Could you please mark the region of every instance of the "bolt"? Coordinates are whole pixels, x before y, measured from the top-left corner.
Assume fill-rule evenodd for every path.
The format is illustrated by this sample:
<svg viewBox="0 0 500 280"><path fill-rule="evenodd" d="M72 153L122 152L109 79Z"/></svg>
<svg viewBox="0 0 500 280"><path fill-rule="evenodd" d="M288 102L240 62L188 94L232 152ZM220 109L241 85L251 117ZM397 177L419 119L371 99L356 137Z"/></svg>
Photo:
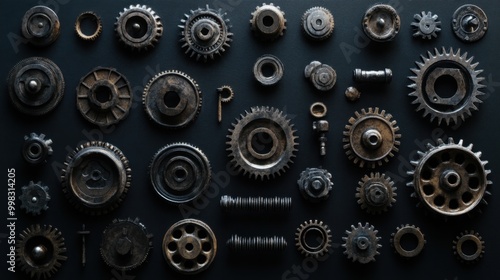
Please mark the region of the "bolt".
<svg viewBox="0 0 500 280"><path fill-rule="evenodd" d="M86 263L86 235L87 237L90 233L91 232L85 229L85 224L82 225L82 230L78 231L77 230L77 234L81 236L82 250L82 266L85 267Z"/></svg>
<svg viewBox="0 0 500 280"><path fill-rule="evenodd" d="M392 79L392 70L388 68L386 68L383 70L375 71L377 70L363 70L358 68L353 71L353 77L355 82L369 82L386 83L390 83Z"/></svg>
<svg viewBox="0 0 500 280"><path fill-rule="evenodd" d="M324 120L313 121L313 130L314 130L319 134L320 148L320 153L322 156L326 155L326 145L327 139L326 134L329 130L329 125L328 121Z"/></svg>

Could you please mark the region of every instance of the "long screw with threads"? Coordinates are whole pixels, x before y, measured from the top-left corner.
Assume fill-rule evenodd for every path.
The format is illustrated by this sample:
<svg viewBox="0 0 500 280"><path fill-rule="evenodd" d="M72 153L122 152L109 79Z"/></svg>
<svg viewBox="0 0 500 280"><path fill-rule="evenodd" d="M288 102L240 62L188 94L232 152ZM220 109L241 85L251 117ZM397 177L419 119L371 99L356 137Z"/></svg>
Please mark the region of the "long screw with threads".
<svg viewBox="0 0 500 280"><path fill-rule="evenodd" d="M292 203L292 197L272 197L268 198L262 197L233 197L225 195L221 196L220 205L226 212L230 212L234 210L238 210L250 212L286 212L290 211Z"/></svg>
<svg viewBox="0 0 500 280"><path fill-rule="evenodd" d="M253 237L243 237L236 235L232 235L226 244L231 251L236 252L244 251L255 252L279 251L283 251L287 248L287 243L284 237L280 236L266 237L259 236Z"/></svg>

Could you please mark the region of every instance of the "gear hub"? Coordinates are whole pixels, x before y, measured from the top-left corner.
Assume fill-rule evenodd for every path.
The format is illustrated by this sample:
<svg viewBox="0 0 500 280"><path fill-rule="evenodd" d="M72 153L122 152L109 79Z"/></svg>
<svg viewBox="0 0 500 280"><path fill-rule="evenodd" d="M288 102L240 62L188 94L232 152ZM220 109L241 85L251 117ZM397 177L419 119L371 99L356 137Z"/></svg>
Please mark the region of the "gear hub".
<svg viewBox="0 0 500 280"><path fill-rule="evenodd" d="M26 213L34 215L40 215L42 211L49 209L47 205L50 200L49 189L48 187L44 185L40 182L35 183L31 180L28 185L22 187L22 193L19 197L21 204L20 208L25 209Z"/></svg>
<svg viewBox="0 0 500 280"><path fill-rule="evenodd" d="M395 198L397 194L395 192L397 188L393 187L394 183L390 178L385 176L385 174L382 174L378 173L370 173L370 176L366 175L358 182L359 186L357 189L356 198L358 198L358 204L360 204L362 209L371 214L380 214L388 210L396 200Z"/></svg>
<svg viewBox="0 0 500 280"><path fill-rule="evenodd" d="M333 184L331 181L332 176L327 170L318 168L308 168L302 172L298 181L297 182L300 191L303 197L308 200L314 202L318 202L327 199L332 188Z"/></svg>
<svg viewBox="0 0 500 280"><path fill-rule="evenodd" d="M115 31L120 41L126 46L132 49L141 51L144 50L152 49L161 37L163 32L163 26L160 18L149 6L136 4L124 9L117 18L115 24Z"/></svg>
<svg viewBox="0 0 500 280"><path fill-rule="evenodd" d="M351 231L347 230L346 231L347 236L342 239L346 242L341 246L345 248L344 254L350 259L354 262L356 261L362 264L365 264L375 260L375 256L380 254L377 250L383 246L380 243L381 238L377 236L378 231L374 229L374 227L367 223L363 226L360 222L357 227L351 224Z"/></svg>

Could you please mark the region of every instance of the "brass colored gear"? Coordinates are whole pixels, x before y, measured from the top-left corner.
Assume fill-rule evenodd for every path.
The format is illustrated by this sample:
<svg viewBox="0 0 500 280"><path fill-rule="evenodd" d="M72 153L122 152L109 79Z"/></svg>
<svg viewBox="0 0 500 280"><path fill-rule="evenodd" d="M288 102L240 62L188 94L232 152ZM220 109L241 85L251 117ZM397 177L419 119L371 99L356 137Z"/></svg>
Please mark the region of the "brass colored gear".
<svg viewBox="0 0 500 280"><path fill-rule="evenodd" d="M145 5L130 5L130 7L123 10L116 19L115 26L115 30L118 37L121 42L133 50L146 50L154 48L163 33L163 26L160 17L149 7Z"/></svg>
<svg viewBox="0 0 500 280"><path fill-rule="evenodd" d="M102 23L100 15L99 17L95 12L89 11L88 11L81 13L77 18L75 24L75 29L77 36L83 40L88 41L94 41L99 37L102 32ZM89 21L93 22L94 25L95 23L95 29L91 34L87 34L82 31L82 23L85 21Z"/></svg>
<svg viewBox="0 0 500 280"><path fill-rule="evenodd" d="M463 232L458 236L456 238L453 242L453 249L456 256L460 261L468 264L472 264L478 262L483 256L485 252L485 242L479 234L479 233L472 231L467 231ZM470 253L464 251L464 244L472 241L473 245L471 247L475 248L474 252Z"/></svg>
<svg viewBox="0 0 500 280"><path fill-rule="evenodd" d="M331 237L332 239L331 231L327 225L322 221L314 220L309 220L301 224L297 230L295 236L296 246L299 252L308 257L318 258L322 256L327 253L331 246ZM318 239L311 242L311 236L318 236Z"/></svg>
<svg viewBox="0 0 500 280"><path fill-rule="evenodd" d="M384 174L376 173L371 172L370 176L366 175L358 182L357 192L355 196L362 209L371 214L380 214L387 211L396 201L395 197L397 196L396 192L397 188L393 186L394 182Z"/></svg>
<svg viewBox="0 0 500 280"><path fill-rule="evenodd" d="M415 257L420 254L423 249L426 242L424 235L419 228L412 225L406 224L396 228L395 232L391 234L391 238L390 243L394 249L396 253L402 257L407 258L411 258ZM406 235L410 235L414 236L417 241L416 247L411 248L403 248L402 240Z"/></svg>
<svg viewBox="0 0 500 280"><path fill-rule="evenodd" d="M378 231L374 229L374 227L367 222L364 226L360 223L358 223L358 226L351 225L351 231L346 230L347 237L342 237L345 243L341 246L345 248L344 254L350 259L354 262L357 261L362 264L365 264L375 260L375 257L380 254L377 250L383 246L380 243L381 238L377 236Z"/></svg>

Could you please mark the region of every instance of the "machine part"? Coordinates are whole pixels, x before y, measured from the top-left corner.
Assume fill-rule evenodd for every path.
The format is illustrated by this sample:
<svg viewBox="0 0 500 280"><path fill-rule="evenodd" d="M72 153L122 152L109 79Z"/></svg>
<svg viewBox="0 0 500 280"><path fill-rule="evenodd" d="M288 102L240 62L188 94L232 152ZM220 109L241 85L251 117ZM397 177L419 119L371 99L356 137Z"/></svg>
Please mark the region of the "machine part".
<svg viewBox="0 0 500 280"><path fill-rule="evenodd" d="M346 231L347 236L341 238L346 242L341 246L345 248L344 254L346 255L348 259L352 259L353 262L358 262L362 264L365 264L375 260L375 256L380 254L377 250L383 246L380 243L381 238L377 236L378 231L374 229L374 227L367 222L364 226L360 223L358 223L358 228L351 224L351 231L347 230Z"/></svg>
<svg viewBox="0 0 500 280"><path fill-rule="evenodd" d="M442 139L437 140L438 145L434 146L429 143L427 146L428 150L424 152L419 152L420 158L416 161L411 162L415 169L407 173L414 177L407 185L414 188L414 192L411 197L418 197L423 205L429 210L446 217L463 215L469 212L482 203L486 205L485 196L490 194L487 190L488 185L493 183L486 177L492 172L484 168L487 162L480 159L481 152L472 152L473 145L464 146L461 139L456 145L453 138L449 138L448 143L444 143Z"/></svg>
<svg viewBox="0 0 500 280"><path fill-rule="evenodd" d="M275 84L280 81L283 76L284 72L284 66L282 62L275 56L267 54L258 58L253 68L253 73L256 80L261 84L265 86L270 86Z"/></svg>
<svg viewBox="0 0 500 280"><path fill-rule="evenodd" d="M438 34L441 30L441 21L439 21L438 16L429 11L428 12L422 11L421 14L415 14L414 17L415 21L410 24L414 30L413 37L420 37L424 39L430 40L438 37Z"/></svg>
<svg viewBox="0 0 500 280"><path fill-rule="evenodd" d="M480 90L486 86L480 84L485 78L478 75L484 70L475 70L479 63L472 63L473 57L467 58L467 53L461 54L459 48L455 54L451 47L448 53L443 46L442 53L435 49L435 55L428 51L428 57L422 57L423 62L416 62L418 69L414 68L410 70L416 75L408 77L413 83L408 86L413 90L408 96L415 97L412 103L418 105L416 111L423 110L423 117L430 115L431 122L436 118L439 125L444 120L448 126L452 122L456 124L460 124L459 117L463 122L474 110L478 110L477 103L483 103L478 97L485 94ZM448 96L442 93L436 91L436 82L443 77L454 78L457 90L452 96Z"/></svg>
<svg viewBox="0 0 500 280"><path fill-rule="evenodd" d="M348 87L345 92L345 96L348 101L353 102L357 101L360 97L361 93L360 92L357 88L350 86L352 87Z"/></svg>
<svg viewBox="0 0 500 280"><path fill-rule="evenodd" d="M77 36L83 40L88 41L94 41L99 37L102 32L102 23L100 15L99 17L95 12L89 11L88 11L81 13L77 18L75 24L75 29ZM88 34L83 31L82 28L82 24L86 21L88 21L95 25L95 29L92 33Z"/></svg>
<svg viewBox="0 0 500 280"><path fill-rule="evenodd" d="M138 218L133 219L127 218L129 219L115 219L111 224L107 226L103 233L100 248L101 255L105 263L112 268L123 271L133 269L138 267L145 261L152 246L152 235L148 233L145 226L141 223L140 223Z"/></svg>
<svg viewBox="0 0 500 280"><path fill-rule="evenodd" d="M250 212L263 213L271 213L290 212L292 204L292 197L234 197L223 195L220 201L220 205L223 210L228 213L232 213L236 211Z"/></svg>
<svg viewBox="0 0 500 280"><path fill-rule="evenodd" d="M122 152L116 147L108 143L99 141L92 141L79 146L72 152L68 154L62 170L62 189L69 202L75 206L78 210L93 215L98 215L107 213L118 207L126 195L131 183L131 170L129 166L129 162Z"/></svg>
<svg viewBox="0 0 500 280"><path fill-rule="evenodd" d="M261 253L278 252L276 251L282 252L287 248L287 242L283 236L264 237L260 236L254 237L243 237L236 235L232 235L230 239L226 243L229 249L234 252L257 252Z"/></svg>
<svg viewBox="0 0 500 280"><path fill-rule="evenodd" d="M53 151L52 147L53 141L50 139L45 139L46 135L42 133L38 135L38 134L34 133L30 133L30 135L24 135L24 142L22 150L22 153L24 160L31 164L38 164L46 161L48 156L52 155Z"/></svg>
<svg viewBox="0 0 500 280"><path fill-rule="evenodd" d="M34 215L40 215L42 211L48 209L47 205L50 200L49 190L48 186L43 185L42 182L35 183L31 180L28 185L22 187L22 193L19 197L21 203L20 208L25 209L26 213Z"/></svg>
<svg viewBox="0 0 500 280"><path fill-rule="evenodd" d="M183 72L175 70L170 70L161 72L151 79L144 89L143 98L143 104L147 113L151 120L164 127L172 129L181 128L186 126L195 120L201 110L202 104L202 95L201 90L195 80Z"/></svg>
<svg viewBox="0 0 500 280"><path fill-rule="evenodd" d="M344 142L344 149L349 159L362 168L366 166L369 168L373 168L389 161L399 149L401 134L398 134L399 128L395 120L392 120L392 115L385 112L385 110L379 111L379 108L374 108L362 109L361 113L355 112L355 116L349 119L349 123L345 127L343 142Z"/></svg>
<svg viewBox="0 0 500 280"><path fill-rule="evenodd" d="M20 233L19 238L16 243L16 259L21 269L32 278L41 279L48 279L52 277L67 258L65 255L66 249L64 239L60 231L50 225L43 225L35 224L25 229Z"/></svg>
<svg viewBox="0 0 500 280"><path fill-rule="evenodd" d="M154 156L150 166L150 180L157 194L170 203L179 204L190 202L198 197L209 187L211 179L211 169L209 161L203 152L199 149L186 143L175 143L161 148Z"/></svg>
<svg viewBox="0 0 500 280"><path fill-rule="evenodd" d="M371 172L370 176L366 175L358 182L359 186L356 190L357 192L355 196L358 199L357 202L363 210L370 214L380 214L387 211L389 207L392 207L392 204L396 202L396 192L397 188L393 186L394 184L390 177L386 176L385 174L375 173Z"/></svg>
<svg viewBox="0 0 500 280"><path fill-rule="evenodd" d="M113 68L101 67L97 67L81 78L79 85L76 89L77 93L77 107L84 118L90 122L99 126L109 126L117 123L127 116L132 105L133 99L132 90L128 81L124 76Z"/></svg>
<svg viewBox="0 0 500 280"><path fill-rule="evenodd" d="M388 68L386 68L383 70L363 70L358 68L353 71L353 78L355 82L366 83L384 83L389 84L392 80L392 70Z"/></svg>
<svg viewBox="0 0 500 280"><path fill-rule="evenodd" d="M133 50L147 50L155 47L156 44L162 35L163 31L163 26L160 17L149 7L145 5L138 5L130 5L130 7L123 10L116 19L115 26L115 30L120 42Z"/></svg>
<svg viewBox="0 0 500 280"><path fill-rule="evenodd" d="M180 24L181 34L180 32L182 48L186 49L185 53L192 57L196 57L196 61L201 59L205 62L209 59L214 60L216 56L221 56L229 46L232 39L233 33L230 32L230 24L229 19L225 18L226 14L222 12L222 9L211 9L207 4L206 8L199 8L195 10L191 10L189 14L185 14L185 19L181 19L181 26Z"/></svg>
<svg viewBox="0 0 500 280"><path fill-rule="evenodd" d="M217 88L218 96L218 122L220 123L222 120L222 103L227 103L233 100L234 96L234 92L232 88L231 87L227 85L220 86L222 87Z"/></svg>
<svg viewBox="0 0 500 280"><path fill-rule="evenodd" d="M255 35L264 41L272 41L278 38L283 35L286 28L286 24L285 13L281 10L279 6L276 6L272 3L269 4L263 3L262 6L257 6L255 11L251 15L253 16L250 20L251 28Z"/></svg>
<svg viewBox="0 0 500 280"><path fill-rule="evenodd" d="M283 174L289 168L289 164L293 162L298 145L297 138L293 125L283 112L272 107L263 106L261 107L252 107L250 112L246 111L237 122L232 124L233 128L229 129L228 139L227 143L231 163L238 171L256 179L267 179Z"/></svg>
<svg viewBox="0 0 500 280"><path fill-rule="evenodd" d="M81 261L82 267L85 267L86 263L86 236L90 235L90 231L86 230L85 224L82 225L82 230L76 232L80 236L81 240L82 256L81 254L82 263Z"/></svg>
<svg viewBox="0 0 500 280"><path fill-rule="evenodd" d="M313 117L318 118L322 118L326 116L327 112L327 108L325 104L321 102L314 102L310 107L310 113Z"/></svg>
<svg viewBox="0 0 500 280"><path fill-rule="evenodd" d="M481 39L485 34L488 28L488 20L486 15L484 11L479 7L475 5L470 4L466 4L458 8L454 13L452 17L452 24L453 30L455 34L458 38L464 42L475 42Z"/></svg>
<svg viewBox="0 0 500 280"><path fill-rule="evenodd" d="M327 139L326 134L329 130L329 125L328 121L324 120L317 120L319 121L314 121L312 125L313 130L317 133L319 137L320 147L320 155L325 156L326 154L326 145Z"/></svg>
<svg viewBox="0 0 500 280"><path fill-rule="evenodd" d="M318 258L322 256L328 252L331 246L331 237L332 239L331 231L327 225L322 221L314 220L309 220L301 224L297 229L295 236L296 246L299 252L306 257Z"/></svg>
<svg viewBox="0 0 500 280"><path fill-rule="evenodd" d="M485 252L485 242L479 234L479 233L472 231L466 231L462 233L458 236L456 238L453 242L453 249L456 256L460 261L468 264L472 264L478 262L483 256ZM467 243L473 243L471 247L474 248L474 251L470 253L465 251L463 247L467 246Z"/></svg>
<svg viewBox="0 0 500 280"><path fill-rule="evenodd" d="M305 78L309 79L312 84L313 84L315 88L321 91L327 91L333 88L336 82L337 75L334 69L330 66L326 64L322 64L321 62L317 61L313 61L308 65L306 66L304 72Z"/></svg>
<svg viewBox="0 0 500 280"><path fill-rule="evenodd" d="M305 33L307 35L312 39L320 41L329 38L332 34L334 30L334 18L330 11L323 7L312 7L306 11L302 17L302 26Z"/></svg>
<svg viewBox="0 0 500 280"><path fill-rule="evenodd" d="M396 253L402 257L407 258L411 258L415 257L419 255L423 249L426 242L424 235L419 228L412 225L406 224L396 228L396 232L392 233L390 243L393 248L394 248ZM406 238L404 237L412 235L417 241L416 246L410 249L406 248L405 247L402 241Z"/></svg>
<svg viewBox="0 0 500 280"><path fill-rule="evenodd" d="M32 44L36 46L46 46L51 44L59 37L60 31L60 22L58 17L56 13L51 9L45 6L34 6L27 11L24 15L22 21L22 33L25 38Z"/></svg>
<svg viewBox="0 0 500 280"><path fill-rule="evenodd" d="M53 110L59 104L63 97L64 93L64 78L62 73L58 66L49 59L38 57L31 57L23 60L18 63L10 70L7 81L10 97L13 104L20 112L28 115L37 116L45 114Z"/></svg>
<svg viewBox="0 0 500 280"><path fill-rule="evenodd" d="M401 24L399 15L395 9L392 6L384 4L377 4L370 7L365 13L362 22L363 29L366 35L372 40L376 42L387 42L393 40L398 33L400 29Z"/></svg>
<svg viewBox="0 0 500 280"><path fill-rule="evenodd" d="M192 219L184 219L172 225L167 231L164 236L162 246L163 254L165 259L171 268L180 273L190 275L199 273L205 270L210 266L216 255L217 249L217 241L214 233L208 225L200 220Z"/></svg>
<svg viewBox="0 0 500 280"><path fill-rule="evenodd" d="M332 179L332 175L327 170L318 168L306 168L306 170L302 171L299 179L297 182L301 195L307 200L313 202L317 202L325 200L328 198L333 185Z"/></svg>

